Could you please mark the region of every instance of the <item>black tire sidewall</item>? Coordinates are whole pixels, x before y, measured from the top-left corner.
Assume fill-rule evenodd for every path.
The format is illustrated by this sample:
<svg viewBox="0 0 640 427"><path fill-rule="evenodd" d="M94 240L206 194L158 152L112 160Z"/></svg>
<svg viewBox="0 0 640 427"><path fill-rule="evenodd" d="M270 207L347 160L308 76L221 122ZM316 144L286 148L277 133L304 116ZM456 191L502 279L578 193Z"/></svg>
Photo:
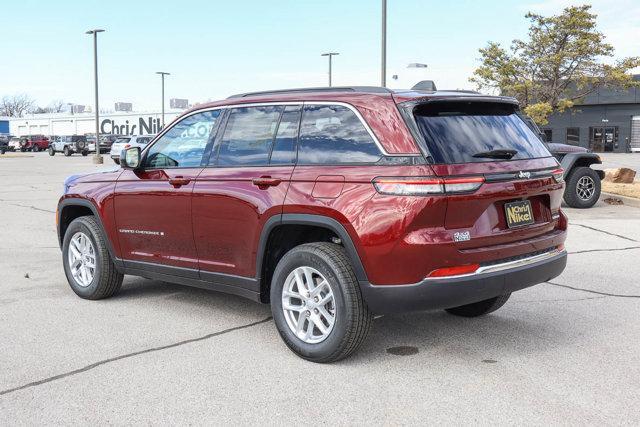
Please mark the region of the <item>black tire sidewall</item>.
<svg viewBox="0 0 640 427"><path fill-rule="evenodd" d="M84 298L92 298L98 291L102 274L103 257L106 256L100 250L101 246L97 244L97 240L101 236L95 236L91 229L85 225L82 218L73 221L66 230L63 242L63 251L62 251L64 271L70 286L76 294ZM78 232L82 232L89 237L96 253L96 268L94 272L94 276L91 284L87 287L83 287L77 284L70 271L68 256L70 241L73 235Z"/></svg>
<svg viewBox="0 0 640 427"><path fill-rule="evenodd" d="M346 307L345 296L333 266L331 260L326 260L310 251L302 251L294 249L284 256L274 271L271 290L271 305L273 318L279 333L286 344L302 357L309 360L320 360L330 357L342 343L349 327L348 322L349 314ZM331 333L324 341L314 344L305 343L292 332L287 324L282 308L282 290L287 277L296 267L307 266L316 269L327 279L332 290L336 307L336 319Z"/></svg>
<svg viewBox="0 0 640 427"><path fill-rule="evenodd" d="M67 156L71 156L71 151L68 146L65 146L63 150L64 155Z"/></svg>
<svg viewBox="0 0 640 427"><path fill-rule="evenodd" d="M584 209L592 207L598 200L601 192L601 183L598 174L592 169L588 167L579 167L572 171L566 183L565 196L564 198L566 203L571 207ZM580 178L585 176L589 176L594 182L595 189L594 194L590 200L586 201L578 197L577 192L577 184Z"/></svg>
<svg viewBox="0 0 640 427"><path fill-rule="evenodd" d="M48 152L50 156L54 156L55 155L55 151L53 147L49 147Z"/></svg>

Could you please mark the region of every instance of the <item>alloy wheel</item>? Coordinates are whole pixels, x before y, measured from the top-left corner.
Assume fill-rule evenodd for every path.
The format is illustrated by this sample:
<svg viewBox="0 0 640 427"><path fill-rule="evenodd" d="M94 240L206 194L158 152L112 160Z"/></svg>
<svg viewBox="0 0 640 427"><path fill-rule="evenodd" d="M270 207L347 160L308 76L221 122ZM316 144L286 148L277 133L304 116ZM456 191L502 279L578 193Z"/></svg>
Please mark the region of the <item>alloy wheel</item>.
<svg viewBox="0 0 640 427"><path fill-rule="evenodd" d="M590 200L593 196L595 192L595 183L591 177L587 176L582 176L578 181L576 187L576 191L578 196L581 200L586 201Z"/></svg>
<svg viewBox="0 0 640 427"><path fill-rule="evenodd" d="M282 307L287 324L291 331L302 341L309 344L317 344L328 338L332 331L336 320L336 307L334 295L329 283L319 271L311 267L303 266L295 269L289 274L284 283L282 294Z"/></svg>
<svg viewBox="0 0 640 427"><path fill-rule="evenodd" d="M96 266L96 252L90 238L85 234L81 232L77 232L72 237L69 243L68 256L68 262L71 273L77 284L82 287L88 287L92 282L95 274Z"/></svg>

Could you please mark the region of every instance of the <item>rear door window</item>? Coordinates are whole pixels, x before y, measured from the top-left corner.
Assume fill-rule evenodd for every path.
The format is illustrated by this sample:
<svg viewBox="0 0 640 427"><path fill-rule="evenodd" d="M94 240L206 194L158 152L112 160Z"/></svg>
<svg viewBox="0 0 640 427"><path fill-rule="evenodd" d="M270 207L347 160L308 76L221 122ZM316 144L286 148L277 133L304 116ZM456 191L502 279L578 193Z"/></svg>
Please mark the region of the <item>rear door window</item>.
<svg viewBox="0 0 640 427"><path fill-rule="evenodd" d="M534 133L516 113L516 108L513 104L485 102L432 102L415 107L414 114L415 120L427 146L426 149L436 164L441 163L447 164L509 160L518 160L545 157L549 157L550 153ZM505 150L514 154L509 158L496 158L491 155Z"/></svg>
<svg viewBox="0 0 640 427"><path fill-rule="evenodd" d="M356 114L347 107L340 105L307 105L304 109L301 126L298 153L298 164L333 164L356 163L371 163L376 162L383 156L374 141Z"/></svg>
<svg viewBox="0 0 640 427"><path fill-rule="evenodd" d="M265 106L263 107L246 107L234 108L230 110L226 126L219 147L217 162L218 166L253 166L268 165L272 145L283 106Z"/></svg>

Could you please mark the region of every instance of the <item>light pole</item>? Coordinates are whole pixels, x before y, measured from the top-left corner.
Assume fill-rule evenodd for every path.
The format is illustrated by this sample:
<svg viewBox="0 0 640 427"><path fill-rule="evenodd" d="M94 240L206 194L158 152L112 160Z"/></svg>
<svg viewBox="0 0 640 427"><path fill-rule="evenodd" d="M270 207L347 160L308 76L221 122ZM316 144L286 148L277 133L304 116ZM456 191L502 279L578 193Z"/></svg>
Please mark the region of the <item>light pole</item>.
<svg viewBox="0 0 640 427"><path fill-rule="evenodd" d="M162 105L161 112L162 110L162 128L164 128L165 124L165 77L166 75L170 75L170 73L166 72L157 72L155 73L161 75L161 82L162 87L161 91Z"/></svg>
<svg viewBox="0 0 640 427"><path fill-rule="evenodd" d="M382 0L382 15L381 38L381 86L386 88L386 54L387 22L387 0Z"/></svg>
<svg viewBox="0 0 640 427"><path fill-rule="evenodd" d="M336 52L327 52L329 53L324 53L320 55L328 57L329 68L328 69L328 84L330 88L332 85L332 57L340 54Z"/></svg>
<svg viewBox="0 0 640 427"><path fill-rule="evenodd" d="M103 164L103 159L100 153L99 142L99 118L98 75L97 45L97 34L106 30L100 29L94 29L92 30L86 31L86 34L93 35L94 53L94 78L95 90L95 118L96 142L95 140L96 151L93 157L93 163L98 164Z"/></svg>

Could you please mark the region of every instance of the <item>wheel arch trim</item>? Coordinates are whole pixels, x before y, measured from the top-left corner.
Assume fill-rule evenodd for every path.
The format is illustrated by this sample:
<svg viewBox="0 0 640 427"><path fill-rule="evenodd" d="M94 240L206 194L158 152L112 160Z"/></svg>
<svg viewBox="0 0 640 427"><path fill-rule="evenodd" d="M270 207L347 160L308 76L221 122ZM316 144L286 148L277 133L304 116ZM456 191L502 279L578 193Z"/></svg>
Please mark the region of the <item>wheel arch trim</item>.
<svg viewBox="0 0 640 427"><path fill-rule="evenodd" d="M58 214L57 229L58 239L60 247L62 250L64 239L61 228L62 226L61 217L64 209L68 207L79 206L88 208L92 211L93 215L102 231L105 242L106 240L108 250L113 261L119 268L120 261L115 252L111 241L107 233L97 208L94 203L86 199L78 198L67 198L59 201L57 216Z"/></svg>
<svg viewBox="0 0 640 427"><path fill-rule="evenodd" d="M266 221L261 233L256 258L256 276L258 280L262 280L263 263L267 244L272 231L278 226L285 225L307 225L325 228L334 232L341 240L354 269L354 272L358 281L368 281L367 276L361 259L354 243L346 228L339 222L333 218L321 215L307 214L278 214L271 217Z"/></svg>
<svg viewBox="0 0 640 427"><path fill-rule="evenodd" d="M577 162L584 159L589 166L595 164L602 164L600 157L594 153L568 153L562 158L561 165L564 171L564 179L567 180L574 167ZM596 170L596 172L601 179L605 178L604 177L604 172Z"/></svg>

